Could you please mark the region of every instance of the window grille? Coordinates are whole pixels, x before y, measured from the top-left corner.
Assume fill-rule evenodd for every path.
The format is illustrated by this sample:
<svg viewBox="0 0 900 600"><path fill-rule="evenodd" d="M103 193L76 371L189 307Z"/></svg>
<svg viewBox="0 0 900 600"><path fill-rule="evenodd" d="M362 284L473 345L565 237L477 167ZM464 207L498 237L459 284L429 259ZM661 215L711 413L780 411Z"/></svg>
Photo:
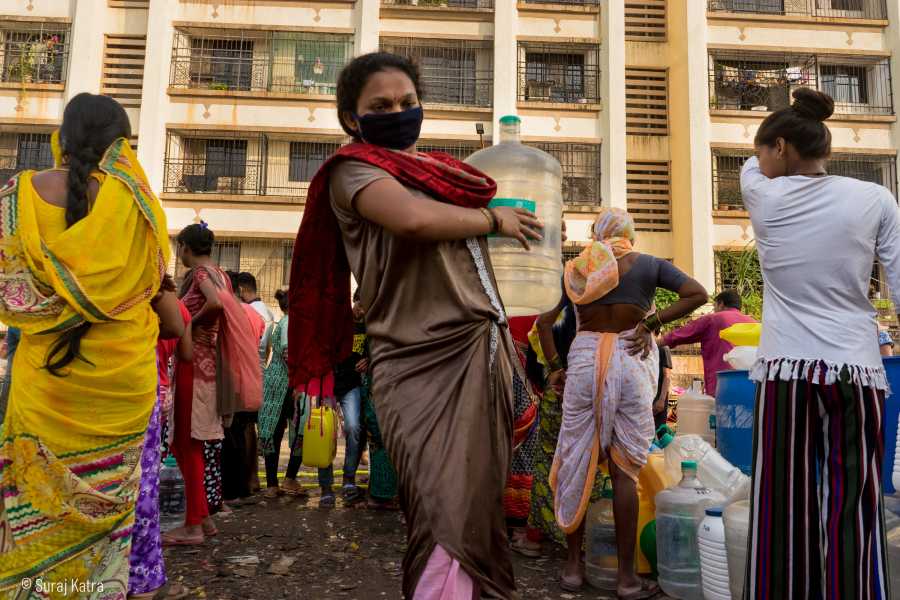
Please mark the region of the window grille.
<svg viewBox="0 0 900 600"><path fill-rule="evenodd" d="M60 84L65 83L69 51L69 25L13 22L0 22L0 64L2 68L0 75L0 81L20 83Z"/></svg>
<svg viewBox="0 0 900 600"><path fill-rule="evenodd" d="M709 66L710 108L717 109L772 112L790 106L793 91L802 86L817 89L831 95L835 101L835 112L839 114L894 114L891 84L890 59L879 57L795 55L769 53L750 56L745 53L717 51L710 55Z"/></svg>
<svg viewBox="0 0 900 600"><path fill-rule="evenodd" d="M887 6L885 0L708 0L708 10L712 12L739 12L772 15L794 15L818 17L862 19L887 19Z"/></svg>
<svg viewBox="0 0 900 600"><path fill-rule="evenodd" d="M493 105L493 44L489 41L449 40L414 38L391 38L381 39L381 50L407 57L419 65L422 78L424 102L429 103L489 107Z"/></svg>
<svg viewBox="0 0 900 600"><path fill-rule="evenodd" d="M602 201L600 188L601 180L601 144L556 142L530 142L527 144L549 153L559 161L563 172L563 202L568 205L587 205L600 206Z"/></svg>
<svg viewBox="0 0 900 600"><path fill-rule="evenodd" d="M545 44L522 41L519 45L519 63L518 67L519 85L518 95L520 101L534 101L583 104L598 103L600 99L600 57L599 45L577 44Z"/></svg>

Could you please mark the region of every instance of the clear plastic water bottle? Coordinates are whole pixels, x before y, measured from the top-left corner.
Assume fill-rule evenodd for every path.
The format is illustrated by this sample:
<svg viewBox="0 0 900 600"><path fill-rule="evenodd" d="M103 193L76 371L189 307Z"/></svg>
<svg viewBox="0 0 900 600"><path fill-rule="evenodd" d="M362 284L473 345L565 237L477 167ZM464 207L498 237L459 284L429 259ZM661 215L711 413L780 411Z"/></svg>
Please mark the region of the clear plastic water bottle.
<svg viewBox="0 0 900 600"><path fill-rule="evenodd" d="M674 598L686 600L703 600L697 531L708 507L723 505L725 499L722 495L703 486L697 477L697 462L685 460L682 464L682 480L678 485L661 492L656 496L656 525L659 583L666 594Z"/></svg>
<svg viewBox="0 0 900 600"><path fill-rule="evenodd" d="M731 594L734 599L741 600L743 596L746 568L750 513L749 501L743 500L732 504L724 511L723 518L725 533Z"/></svg>
<svg viewBox="0 0 900 600"><path fill-rule="evenodd" d="M169 456L163 461L159 476L159 501L161 529L165 531L182 524L186 506L185 487L183 478L174 456Z"/></svg>
<svg viewBox="0 0 900 600"><path fill-rule="evenodd" d="M696 462L698 466L698 476L703 485L720 493L730 502L748 498L751 480L736 467L730 463L712 446L699 435L673 435L667 426L662 426L657 433L657 443L664 449L667 470L673 480L677 479L683 461L687 460Z"/></svg>
<svg viewBox="0 0 900 600"><path fill-rule="evenodd" d="M617 547L613 509L613 490L607 487L602 491L602 497L590 506L586 516L586 551L585 576L589 584L598 589L614 591L617 589L617 576L618 570Z"/></svg>
<svg viewBox="0 0 900 600"><path fill-rule="evenodd" d="M533 211L544 224L543 241L531 241L531 251L525 251L517 240L492 236L489 241L490 254L501 297L509 316L537 315L552 308L559 302L562 271L561 252L562 188L562 170L558 161L549 154L521 143L521 120L516 116L506 116L500 119L498 144L475 153L465 160L497 181L498 191L490 206L508 206L526 208Z"/></svg>

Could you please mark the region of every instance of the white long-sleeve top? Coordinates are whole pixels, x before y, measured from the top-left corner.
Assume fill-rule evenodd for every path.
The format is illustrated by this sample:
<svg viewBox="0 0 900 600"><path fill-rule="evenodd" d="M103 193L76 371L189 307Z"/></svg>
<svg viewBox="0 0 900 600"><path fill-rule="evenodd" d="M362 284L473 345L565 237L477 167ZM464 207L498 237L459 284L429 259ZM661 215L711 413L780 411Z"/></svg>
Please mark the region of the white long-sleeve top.
<svg viewBox="0 0 900 600"><path fill-rule="evenodd" d="M900 309L900 219L896 202L890 191L879 185L841 176L789 176L770 179L760 171L757 158L746 160L741 175L743 201L749 212L755 234L765 288L759 360L751 375L754 380L792 379L813 377L820 382L821 364L826 366L825 383L834 383L843 368L848 367L853 381L881 389L888 389L878 345L876 312L867 296L873 263L876 257L884 267L895 305Z"/></svg>

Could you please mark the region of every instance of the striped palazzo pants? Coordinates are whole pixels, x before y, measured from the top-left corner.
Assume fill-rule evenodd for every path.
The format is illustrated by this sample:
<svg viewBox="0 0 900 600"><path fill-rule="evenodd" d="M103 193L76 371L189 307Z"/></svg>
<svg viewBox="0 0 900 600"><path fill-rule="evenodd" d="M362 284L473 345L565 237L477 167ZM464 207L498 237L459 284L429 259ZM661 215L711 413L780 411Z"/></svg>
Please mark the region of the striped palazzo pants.
<svg viewBox="0 0 900 600"><path fill-rule="evenodd" d="M745 600L885 600L889 597L881 478L884 449L883 426L885 392L855 383L846 367L834 384L814 383L805 380L769 381L758 384L755 414L753 476Z"/></svg>

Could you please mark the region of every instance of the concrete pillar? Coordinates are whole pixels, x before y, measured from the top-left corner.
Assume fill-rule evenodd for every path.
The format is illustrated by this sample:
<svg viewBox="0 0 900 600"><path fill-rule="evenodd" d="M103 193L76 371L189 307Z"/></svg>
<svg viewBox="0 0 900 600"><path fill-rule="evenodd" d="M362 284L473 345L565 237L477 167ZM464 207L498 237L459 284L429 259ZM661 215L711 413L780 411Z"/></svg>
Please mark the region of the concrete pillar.
<svg viewBox="0 0 900 600"><path fill-rule="evenodd" d="M627 208L626 189L626 125L625 62L625 35L624 6L622 2L602 2L601 29L603 33L601 43L601 94L602 110L600 114L606 133L602 143L601 176L601 195L604 206Z"/></svg>
<svg viewBox="0 0 900 600"><path fill-rule="evenodd" d="M516 0L495 0L494 39L494 56L493 123L487 132L493 132L493 143L499 143L499 136L496 132L500 118L505 115L518 114L517 104L518 96L518 49L517 45L518 15Z"/></svg>
<svg viewBox="0 0 900 600"><path fill-rule="evenodd" d="M138 147L138 157L145 170L152 189L157 193L162 192L163 182L166 133L166 118L169 112L169 99L167 91L169 84L174 31L172 24L178 9L178 0L153 0L150 4L148 18L146 56L144 68Z"/></svg>
<svg viewBox="0 0 900 600"><path fill-rule="evenodd" d="M670 127L673 237L673 256L675 264L692 275L710 291L715 285L713 246L712 197L709 102L708 93L707 16L704 2L669 2L668 7L671 12L670 24L682 30L685 35L670 36L671 58L669 85L671 122Z"/></svg>
<svg viewBox="0 0 900 600"><path fill-rule="evenodd" d="M106 22L105 14L108 9L107 0L79 0L73 3L72 25L69 46L69 59L66 92L66 102L79 93L87 92L98 94L101 88L102 68L96 68L103 62L104 32L101 25Z"/></svg>
<svg viewBox="0 0 900 600"><path fill-rule="evenodd" d="M354 9L354 26L356 30L355 41L355 51L357 56L363 54L379 50L380 45L379 41L380 27L380 0L357 0Z"/></svg>

